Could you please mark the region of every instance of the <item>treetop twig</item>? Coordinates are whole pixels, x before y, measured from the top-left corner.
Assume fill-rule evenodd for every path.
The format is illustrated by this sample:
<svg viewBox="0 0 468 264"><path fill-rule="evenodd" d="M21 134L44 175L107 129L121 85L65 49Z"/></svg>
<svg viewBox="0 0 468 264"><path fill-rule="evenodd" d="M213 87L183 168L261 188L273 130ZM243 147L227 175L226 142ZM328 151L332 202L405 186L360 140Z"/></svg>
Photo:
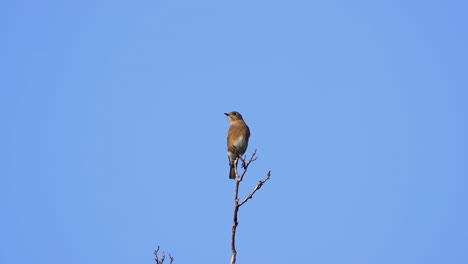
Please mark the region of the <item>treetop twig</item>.
<svg viewBox="0 0 468 264"><path fill-rule="evenodd" d="M161 259L159 259L159 255L158 254L160 248L159 245L155 251L154 249L153 255L154 253L155 257L156 264L163 264L165 260L166 254L165 256L165 252L162 252L161 257ZM174 259L171 254L169 254L170 264L172 264Z"/></svg>
<svg viewBox="0 0 468 264"><path fill-rule="evenodd" d="M248 200L253 198L253 196L255 193L257 191L262 187L265 182L269 180L271 175L271 171L269 171L265 179L260 181L259 182L253 191L240 203L239 202L239 207L246 203Z"/></svg>

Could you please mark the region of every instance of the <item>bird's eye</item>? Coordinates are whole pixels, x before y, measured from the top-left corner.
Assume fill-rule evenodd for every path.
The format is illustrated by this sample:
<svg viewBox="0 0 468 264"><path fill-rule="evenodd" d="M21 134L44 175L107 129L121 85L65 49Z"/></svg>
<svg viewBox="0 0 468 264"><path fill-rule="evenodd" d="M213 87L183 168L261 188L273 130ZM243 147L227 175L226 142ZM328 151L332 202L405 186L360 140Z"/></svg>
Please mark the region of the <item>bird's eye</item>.
<svg viewBox="0 0 468 264"><path fill-rule="evenodd" d="M233 115L237 115L237 112L234 112Z"/></svg>

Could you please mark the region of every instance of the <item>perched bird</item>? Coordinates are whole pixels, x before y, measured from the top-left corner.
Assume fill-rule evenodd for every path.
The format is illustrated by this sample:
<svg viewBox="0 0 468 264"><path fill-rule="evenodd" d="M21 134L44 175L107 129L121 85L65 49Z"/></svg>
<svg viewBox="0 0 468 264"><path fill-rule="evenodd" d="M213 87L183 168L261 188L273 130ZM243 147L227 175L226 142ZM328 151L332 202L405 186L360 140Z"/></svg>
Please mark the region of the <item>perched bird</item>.
<svg viewBox="0 0 468 264"><path fill-rule="evenodd" d="M230 127L228 131L227 142L228 154L230 169L229 179L236 179L236 173L238 158L244 154L247 148L250 135L249 127L245 123L241 114L235 111L225 114L230 122Z"/></svg>

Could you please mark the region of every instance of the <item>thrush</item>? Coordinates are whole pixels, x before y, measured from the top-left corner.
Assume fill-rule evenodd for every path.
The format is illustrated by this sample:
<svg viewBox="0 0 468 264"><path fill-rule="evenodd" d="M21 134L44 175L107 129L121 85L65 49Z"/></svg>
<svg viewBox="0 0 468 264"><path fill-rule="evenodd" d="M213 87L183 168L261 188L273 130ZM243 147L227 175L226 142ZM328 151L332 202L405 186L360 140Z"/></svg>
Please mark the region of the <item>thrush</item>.
<svg viewBox="0 0 468 264"><path fill-rule="evenodd" d="M228 131L227 142L228 155L230 168L229 179L236 179L237 164L239 157L243 155L246 151L250 135L250 131L248 126L244 121L242 115L238 112L234 111L225 114L230 122L230 127Z"/></svg>

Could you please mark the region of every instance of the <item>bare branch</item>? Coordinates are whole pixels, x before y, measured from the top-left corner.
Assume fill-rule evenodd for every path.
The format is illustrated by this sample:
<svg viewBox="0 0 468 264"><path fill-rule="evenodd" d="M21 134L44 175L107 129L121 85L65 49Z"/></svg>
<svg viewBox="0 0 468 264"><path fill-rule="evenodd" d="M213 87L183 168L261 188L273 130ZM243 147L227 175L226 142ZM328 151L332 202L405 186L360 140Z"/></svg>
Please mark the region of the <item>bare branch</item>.
<svg viewBox="0 0 468 264"><path fill-rule="evenodd" d="M160 247L158 246L156 250L154 250L153 255L154 253L155 257L156 264L163 264L165 260L166 254L165 256L165 252L162 252L161 257L161 259L159 259L159 255L158 255ZM169 253L170 264L172 264L174 259Z"/></svg>
<svg viewBox="0 0 468 264"><path fill-rule="evenodd" d="M257 150L255 150L249 160L246 163L245 157L240 156L239 158L242 162L242 167L244 170L240 176L237 170L237 159L236 162L236 169L235 171L236 175L236 179L235 198L234 197L235 202L234 211L232 232L231 243L232 256L231 260L231 264L235 264L237 255L236 247L235 243L237 226L238 226L238 212L240 207L244 204L250 199L252 199L253 195L262 187L265 182L269 180L271 175L271 171L268 172L266 178L260 181L252 192L239 204L239 187L245 175L250 164L258 158L256 155Z"/></svg>
<svg viewBox="0 0 468 264"><path fill-rule="evenodd" d="M239 204L239 207L246 203L250 198L251 200L256 191L260 189L263 185L265 182L269 180L271 175L271 171L269 171L265 179L260 181L259 182L253 191Z"/></svg>

